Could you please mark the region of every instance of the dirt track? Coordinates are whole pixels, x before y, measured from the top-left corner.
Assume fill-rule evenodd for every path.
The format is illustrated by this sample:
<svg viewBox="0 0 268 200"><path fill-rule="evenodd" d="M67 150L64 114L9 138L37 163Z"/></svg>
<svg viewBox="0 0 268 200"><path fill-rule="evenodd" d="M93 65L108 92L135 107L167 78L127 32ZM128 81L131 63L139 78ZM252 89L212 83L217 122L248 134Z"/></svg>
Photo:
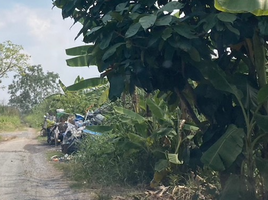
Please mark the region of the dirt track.
<svg viewBox="0 0 268 200"><path fill-rule="evenodd" d="M49 199L58 200L87 200L94 199L90 197L90 193L77 192L73 191L69 188L69 183L65 178L61 172L57 170L47 161L45 152L52 148L47 145L39 144L36 138L36 135L32 129L26 131L9 134L0 134L4 137L13 135L13 139L6 141L0 143L0 200L45 200Z"/></svg>

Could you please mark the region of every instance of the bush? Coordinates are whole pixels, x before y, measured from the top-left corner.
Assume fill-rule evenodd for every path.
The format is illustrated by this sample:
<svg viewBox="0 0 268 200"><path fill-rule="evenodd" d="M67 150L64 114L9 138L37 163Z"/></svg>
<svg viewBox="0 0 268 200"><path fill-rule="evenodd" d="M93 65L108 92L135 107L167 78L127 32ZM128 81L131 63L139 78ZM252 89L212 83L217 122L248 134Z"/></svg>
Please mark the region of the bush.
<svg viewBox="0 0 268 200"><path fill-rule="evenodd" d="M132 185L140 183L149 182L153 175L151 174L153 171L150 165L148 165L148 158L143 158L139 152L131 154L131 157L124 155L124 151L120 149L116 140L117 139L115 135L104 135L102 136L91 136L86 138L82 143L79 151L75 156L72 172L76 180L85 181L90 184L94 184L107 185L111 184L124 185Z"/></svg>

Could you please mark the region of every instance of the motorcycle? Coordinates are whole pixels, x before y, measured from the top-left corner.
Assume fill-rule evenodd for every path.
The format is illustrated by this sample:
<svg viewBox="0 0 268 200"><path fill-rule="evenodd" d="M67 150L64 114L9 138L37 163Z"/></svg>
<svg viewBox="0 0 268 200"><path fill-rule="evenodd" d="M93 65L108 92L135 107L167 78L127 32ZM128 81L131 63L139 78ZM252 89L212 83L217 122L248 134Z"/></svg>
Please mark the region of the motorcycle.
<svg viewBox="0 0 268 200"><path fill-rule="evenodd" d="M42 127L40 131L40 136L46 137L47 135L48 137L49 131L50 133L52 127L54 126L55 122L56 121L52 118L54 117L52 117L47 114L48 115L44 115L44 119Z"/></svg>
<svg viewBox="0 0 268 200"><path fill-rule="evenodd" d="M47 141L48 144L55 144L56 147L59 143L61 143L63 139L63 133L66 131L67 127L67 123L63 122L59 122L61 123L55 123L53 127L51 129L48 134Z"/></svg>

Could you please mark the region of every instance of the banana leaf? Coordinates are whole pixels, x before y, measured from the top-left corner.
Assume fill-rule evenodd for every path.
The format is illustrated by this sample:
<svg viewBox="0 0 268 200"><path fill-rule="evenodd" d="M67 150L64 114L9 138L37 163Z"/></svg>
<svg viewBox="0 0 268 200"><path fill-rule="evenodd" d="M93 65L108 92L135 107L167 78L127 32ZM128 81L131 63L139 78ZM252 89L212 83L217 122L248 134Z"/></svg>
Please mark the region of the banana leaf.
<svg viewBox="0 0 268 200"><path fill-rule="evenodd" d="M71 91L77 91L83 89L92 88L97 86L106 84L108 82L107 79L99 78L89 78L91 79L87 79L79 82L75 84L71 85L66 88L66 90Z"/></svg>
<svg viewBox="0 0 268 200"><path fill-rule="evenodd" d="M214 170L218 171L222 171L226 169L231 166L236 159L237 157L242 151L244 143L243 140L245 134L243 130L244 129L238 128L234 125L230 124L226 131L221 138L220 138L205 152L201 158L202 162L210 167Z"/></svg>
<svg viewBox="0 0 268 200"><path fill-rule="evenodd" d="M117 113L124 115L129 118L134 119L132 120L139 122L137 123L142 123L146 121L146 119L137 113L134 112L130 110L126 109L122 107L117 107L115 106L114 108Z"/></svg>
<svg viewBox="0 0 268 200"><path fill-rule="evenodd" d="M268 15L268 0L215 0L214 3L215 8L219 10L224 12L237 13L251 13L257 16L259 16Z"/></svg>

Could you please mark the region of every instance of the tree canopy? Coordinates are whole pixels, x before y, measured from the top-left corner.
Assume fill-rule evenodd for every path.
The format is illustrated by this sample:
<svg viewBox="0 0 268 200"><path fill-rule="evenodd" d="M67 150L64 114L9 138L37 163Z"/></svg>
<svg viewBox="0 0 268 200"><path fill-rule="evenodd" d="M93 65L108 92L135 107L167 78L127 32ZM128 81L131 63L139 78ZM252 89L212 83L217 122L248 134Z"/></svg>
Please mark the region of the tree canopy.
<svg viewBox="0 0 268 200"><path fill-rule="evenodd" d="M28 62L29 60L29 56L26 54L22 53L23 49L22 46L14 44L10 41L5 41L7 42L0 43L0 82L1 80L1 79L7 77L7 73L12 71L19 72L17 71L22 71L24 68L29 66Z"/></svg>
<svg viewBox="0 0 268 200"><path fill-rule="evenodd" d="M41 65L34 65L23 70L23 72L15 75L12 83L8 87L8 93L11 95L9 100L9 104L18 108L25 113L29 112L34 106L40 103L47 97L53 94L60 92L57 82L59 78L59 75L52 72L44 72Z"/></svg>

